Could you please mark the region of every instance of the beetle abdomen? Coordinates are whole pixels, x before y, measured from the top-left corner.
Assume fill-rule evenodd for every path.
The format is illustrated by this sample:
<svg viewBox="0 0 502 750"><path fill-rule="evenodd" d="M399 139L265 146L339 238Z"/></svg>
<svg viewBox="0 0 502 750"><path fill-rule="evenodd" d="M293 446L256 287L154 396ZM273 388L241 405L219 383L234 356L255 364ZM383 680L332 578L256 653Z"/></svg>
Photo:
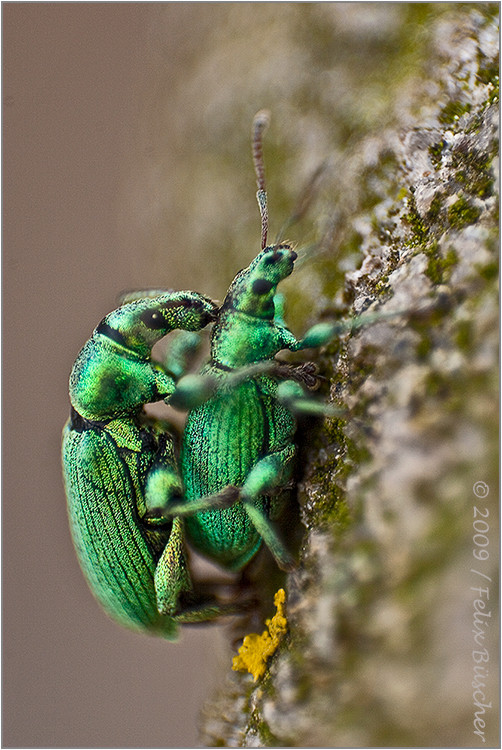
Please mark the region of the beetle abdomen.
<svg viewBox="0 0 502 750"><path fill-rule="evenodd" d="M218 394L190 413L185 428L182 453L182 462L186 501L220 491L228 484L241 485L258 458L266 454L268 450L268 431L266 405L254 379L241 384L233 390Z"/></svg>
<svg viewBox="0 0 502 750"><path fill-rule="evenodd" d="M93 428L78 432L66 425L63 434L63 470L65 481L71 532L81 567L93 593L105 610L113 619L130 628L160 630L166 638L175 638L176 628L171 618L161 617L157 610L154 583L155 561L153 552L140 530L135 510L136 494L126 462L122 459L112 438L105 431Z"/></svg>
<svg viewBox="0 0 502 750"><path fill-rule="evenodd" d="M182 455L182 461L186 501L218 492L228 485L242 486L249 472L256 462L269 452L269 441L270 399L261 392L256 380L250 380L229 391L217 395L190 413L185 428ZM229 568L239 568L254 555L260 544L260 538L241 503L237 503L230 509L214 510L187 517L185 524L190 541L200 551ZM264 500L259 498L258 502L262 507Z"/></svg>

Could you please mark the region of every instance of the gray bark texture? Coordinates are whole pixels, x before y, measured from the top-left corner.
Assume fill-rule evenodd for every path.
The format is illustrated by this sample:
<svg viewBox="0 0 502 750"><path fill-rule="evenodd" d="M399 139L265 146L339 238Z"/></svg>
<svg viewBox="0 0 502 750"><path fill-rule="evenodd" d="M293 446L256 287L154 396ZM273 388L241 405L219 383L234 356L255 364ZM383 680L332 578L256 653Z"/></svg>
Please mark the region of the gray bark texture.
<svg viewBox="0 0 502 750"><path fill-rule="evenodd" d="M498 3L267 3L153 4L158 18L152 33L152 67L159 79L145 93L145 163L131 166L130 198L145 227L137 263L150 259L153 278L166 277L166 242L183 249L178 258L172 250L168 270L178 288L198 289L220 300L237 270L247 265L259 250L259 223L249 145L250 122L257 109L270 109L273 118L264 145L272 240L302 194L311 207L283 236L299 246L295 272L281 286L286 295L286 321L297 336L318 320L372 313L401 313L343 336L320 352L311 352L325 380L321 393L345 414L301 427L298 433L299 567L276 585L273 560L257 578L264 611L240 633L261 632L274 612L273 593L284 584L289 630L256 683L250 674L231 671L230 635L227 672L204 708L200 741L207 746L427 746L492 746L498 744L498 226ZM301 190L322 162L325 166L314 189Z"/></svg>
<svg viewBox="0 0 502 750"><path fill-rule="evenodd" d="M302 96L310 102L297 140L335 129L351 128L351 138L337 139L312 210L322 241L313 269L296 279L298 306L309 309L307 322L374 311L401 314L345 335L316 356L321 374L330 380L329 400L346 412L340 418L328 418L299 437L302 459L298 497L302 529L298 568L286 579L288 632L257 682L249 674L230 672L204 709L200 739L205 746L318 746L492 746L498 743L498 582L498 160L498 7L494 4L452 4L426 17L414 16L399 27L401 34L421 28L422 37L397 55L396 30L388 61L388 90L369 88L380 107L378 130L366 122L373 105L350 94L351 68L360 64L372 75L369 46L362 61L346 55L339 67L321 59L322 75L313 76ZM310 21L326 39L325 46L344 47L349 33L340 21L340 4L313 4ZM276 40L279 50L287 43L292 3L288 5L283 37ZM381 55L385 39L374 39L374 57ZM370 16L381 12L383 3L365 5ZM299 81L278 68L276 80ZM305 175L318 158L314 147ZM364 12L359 5L357 23L362 24ZM339 109L335 125L329 112Z"/></svg>

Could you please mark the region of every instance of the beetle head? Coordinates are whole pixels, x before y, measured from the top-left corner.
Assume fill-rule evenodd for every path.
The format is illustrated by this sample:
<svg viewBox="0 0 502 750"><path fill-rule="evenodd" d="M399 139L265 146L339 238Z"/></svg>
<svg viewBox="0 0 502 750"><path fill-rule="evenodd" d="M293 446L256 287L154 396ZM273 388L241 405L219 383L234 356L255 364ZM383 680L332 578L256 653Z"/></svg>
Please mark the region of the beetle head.
<svg viewBox="0 0 502 750"><path fill-rule="evenodd" d="M257 318L273 320L274 316L274 296L278 283L292 273L297 255L289 245L285 244L266 247L252 262L249 266L238 273L228 291L223 307L230 308L246 313Z"/></svg>
<svg viewBox="0 0 502 750"><path fill-rule="evenodd" d="M96 328L96 333L105 335L116 343L142 356L149 356L153 345L171 331L177 329L195 331L204 327L215 318L216 304L208 298L193 292L183 291L181 292L166 292L153 298L141 299L126 304L109 313Z"/></svg>

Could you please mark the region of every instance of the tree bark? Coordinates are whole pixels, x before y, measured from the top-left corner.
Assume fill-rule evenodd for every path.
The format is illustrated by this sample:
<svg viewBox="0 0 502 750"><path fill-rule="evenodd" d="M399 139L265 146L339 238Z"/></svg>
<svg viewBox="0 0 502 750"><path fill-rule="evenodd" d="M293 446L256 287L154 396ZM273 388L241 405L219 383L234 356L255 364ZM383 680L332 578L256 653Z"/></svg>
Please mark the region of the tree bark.
<svg viewBox="0 0 502 750"><path fill-rule="evenodd" d="M496 4L473 5L431 19L427 57L392 95L392 116L384 130L362 133L335 154L314 211L323 235L323 250L301 293L319 301L309 322L335 315L342 306L350 315L376 311L402 313L341 337L317 356L321 372L331 382L330 401L345 410L344 417L324 419L304 445L298 497L303 528L300 566L286 578L288 632L257 683L249 674L231 672L205 709L201 737L206 746L489 746L497 743L498 717L497 649L498 489L498 199L497 195L498 47Z"/></svg>

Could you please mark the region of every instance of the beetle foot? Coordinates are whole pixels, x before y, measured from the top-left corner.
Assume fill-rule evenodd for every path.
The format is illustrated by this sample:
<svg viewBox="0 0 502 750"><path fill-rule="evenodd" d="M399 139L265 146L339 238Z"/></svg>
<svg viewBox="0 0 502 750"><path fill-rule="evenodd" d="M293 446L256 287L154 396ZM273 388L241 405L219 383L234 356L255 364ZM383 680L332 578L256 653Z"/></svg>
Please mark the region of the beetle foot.
<svg viewBox="0 0 502 750"><path fill-rule="evenodd" d="M289 379L301 384L306 387L309 391L317 390L321 382L321 378L318 374L318 368L316 364L312 362L307 362L297 366L282 362L277 362L272 371L272 374L281 379Z"/></svg>
<svg viewBox="0 0 502 750"><path fill-rule="evenodd" d="M307 362L294 368L293 379L297 379L298 382L303 383L308 390L316 390L320 386L321 378L318 374L318 368L316 364L312 362Z"/></svg>
<svg viewBox="0 0 502 750"><path fill-rule="evenodd" d="M278 567L285 572L291 572L297 568L297 564L295 560L288 552L287 554L283 556L280 560L276 559Z"/></svg>

